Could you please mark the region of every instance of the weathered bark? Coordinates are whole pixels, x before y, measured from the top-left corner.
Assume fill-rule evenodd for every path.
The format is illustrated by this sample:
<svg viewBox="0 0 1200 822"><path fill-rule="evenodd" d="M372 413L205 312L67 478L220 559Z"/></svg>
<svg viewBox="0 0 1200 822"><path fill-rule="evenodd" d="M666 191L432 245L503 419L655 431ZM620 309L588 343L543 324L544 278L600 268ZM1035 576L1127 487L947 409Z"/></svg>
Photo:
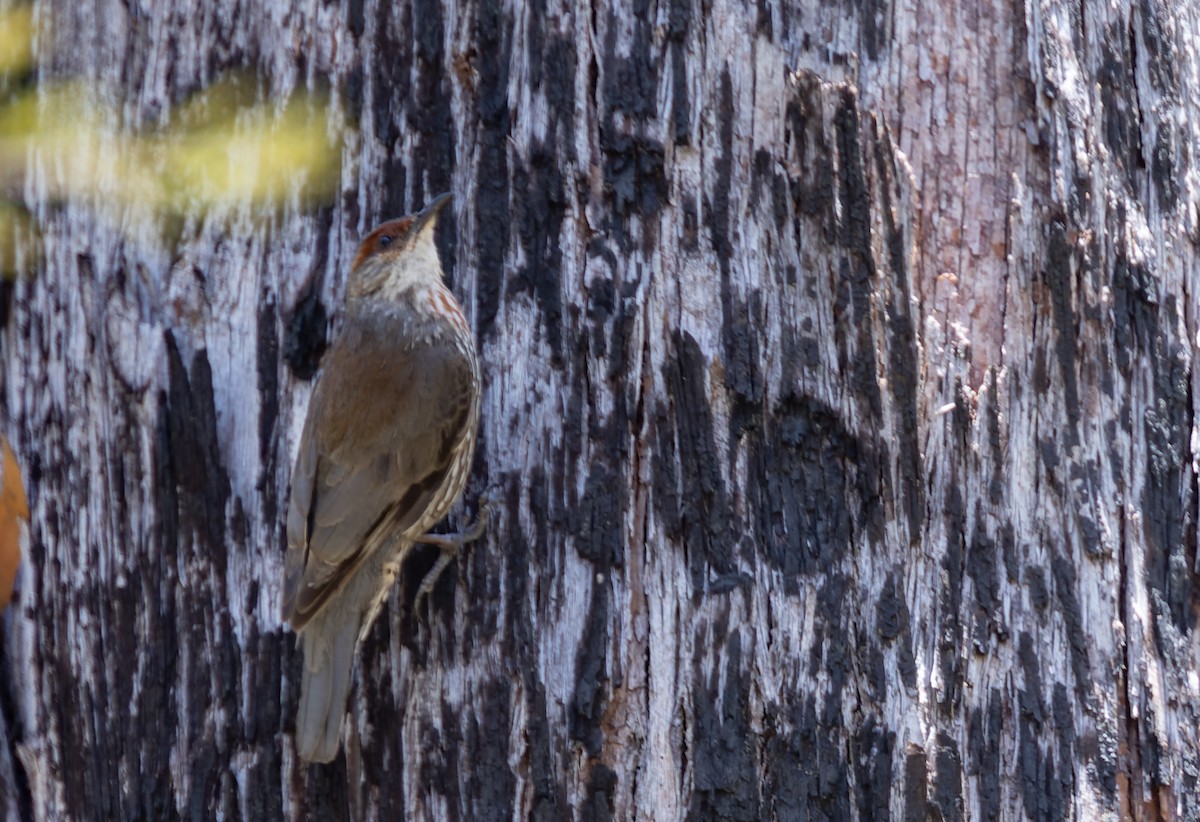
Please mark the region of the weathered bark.
<svg viewBox="0 0 1200 822"><path fill-rule="evenodd" d="M328 84L352 112L337 203L313 215L294 203L258 222L253 207L194 217L161 238L136 213L89 201L49 202L46 166L33 156L24 195L45 233L43 266L15 284L3 338L3 423L26 469L32 520L28 560L6 643L15 788L37 818L368 818L919 819L1200 819L1200 699L1195 416L1200 120L1198 17L1181 3L960 2L569 4L358 0L176 3L42 3L42 76L83 76L131 123L149 123L229 69L251 66L270 94ZM429 554L417 557L363 651L343 757L328 767L303 767L291 744L300 657L279 618L283 515L293 448L330 316L336 333L345 266L360 233L449 189L457 195L442 247L480 341L485 388L481 442L467 501L488 489L498 500L490 534L452 565L425 614L409 610Z"/></svg>

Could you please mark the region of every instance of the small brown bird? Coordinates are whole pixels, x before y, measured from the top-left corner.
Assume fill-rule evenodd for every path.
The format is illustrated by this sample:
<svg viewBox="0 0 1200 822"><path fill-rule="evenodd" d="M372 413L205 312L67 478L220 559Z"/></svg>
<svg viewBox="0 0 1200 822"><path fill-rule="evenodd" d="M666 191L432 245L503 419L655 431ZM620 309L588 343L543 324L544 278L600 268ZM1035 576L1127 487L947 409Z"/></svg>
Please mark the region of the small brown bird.
<svg viewBox="0 0 1200 822"><path fill-rule="evenodd" d="M446 287L433 235L438 213L449 200L448 194L436 198L423 212L381 224L362 241L348 278L344 327L325 357L310 403L292 475L283 615L301 639L305 660L295 735L298 752L305 760L325 762L336 757L356 648L374 621L397 576L402 559L415 542L438 545L444 554L420 587L427 594L437 576L462 544L481 535L487 510L465 534L433 536L426 531L443 518L464 487L472 460L479 422L480 376L473 336L457 300Z"/></svg>

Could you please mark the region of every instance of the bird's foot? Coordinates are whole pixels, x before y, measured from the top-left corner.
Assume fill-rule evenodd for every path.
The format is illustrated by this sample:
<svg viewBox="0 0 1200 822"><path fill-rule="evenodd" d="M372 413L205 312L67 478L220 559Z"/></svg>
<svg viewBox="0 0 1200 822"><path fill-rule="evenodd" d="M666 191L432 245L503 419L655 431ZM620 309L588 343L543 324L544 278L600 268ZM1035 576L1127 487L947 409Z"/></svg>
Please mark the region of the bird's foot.
<svg viewBox="0 0 1200 822"><path fill-rule="evenodd" d="M478 540L485 532L492 506L492 499L485 494L480 499L478 512L474 520L464 531L454 534L425 534L415 540L417 542L437 546L441 552L435 565L426 573L418 590L414 602L414 611L420 609L425 598L430 594L444 571L455 558L465 544Z"/></svg>

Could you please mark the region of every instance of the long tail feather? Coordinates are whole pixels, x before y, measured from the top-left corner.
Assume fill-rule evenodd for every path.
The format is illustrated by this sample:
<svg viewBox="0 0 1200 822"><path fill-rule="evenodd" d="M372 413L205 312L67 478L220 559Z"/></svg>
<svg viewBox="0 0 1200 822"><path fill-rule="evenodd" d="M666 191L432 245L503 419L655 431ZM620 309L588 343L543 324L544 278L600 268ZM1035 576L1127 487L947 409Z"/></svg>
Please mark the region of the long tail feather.
<svg viewBox="0 0 1200 822"><path fill-rule="evenodd" d="M347 613L334 609L327 609L305 627L302 633L305 661L296 724L295 739L300 756L309 762L328 762L335 758L339 747L342 723L345 713L359 629L359 614Z"/></svg>

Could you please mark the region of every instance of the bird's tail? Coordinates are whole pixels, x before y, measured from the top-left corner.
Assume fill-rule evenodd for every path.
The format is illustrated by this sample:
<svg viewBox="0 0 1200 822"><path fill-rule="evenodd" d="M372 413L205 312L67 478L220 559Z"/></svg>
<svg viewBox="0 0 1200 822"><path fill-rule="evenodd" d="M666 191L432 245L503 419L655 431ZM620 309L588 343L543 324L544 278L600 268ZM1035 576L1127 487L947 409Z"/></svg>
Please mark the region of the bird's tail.
<svg viewBox="0 0 1200 822"><path fill-rule="evenodd" d="M300 757L311 762L327 762L333 760L339 749L342 721L344 717L360 624L360 614L327 608L310 622L301 632L304 649L304 667L295 733L295 740Z"/></svg>

